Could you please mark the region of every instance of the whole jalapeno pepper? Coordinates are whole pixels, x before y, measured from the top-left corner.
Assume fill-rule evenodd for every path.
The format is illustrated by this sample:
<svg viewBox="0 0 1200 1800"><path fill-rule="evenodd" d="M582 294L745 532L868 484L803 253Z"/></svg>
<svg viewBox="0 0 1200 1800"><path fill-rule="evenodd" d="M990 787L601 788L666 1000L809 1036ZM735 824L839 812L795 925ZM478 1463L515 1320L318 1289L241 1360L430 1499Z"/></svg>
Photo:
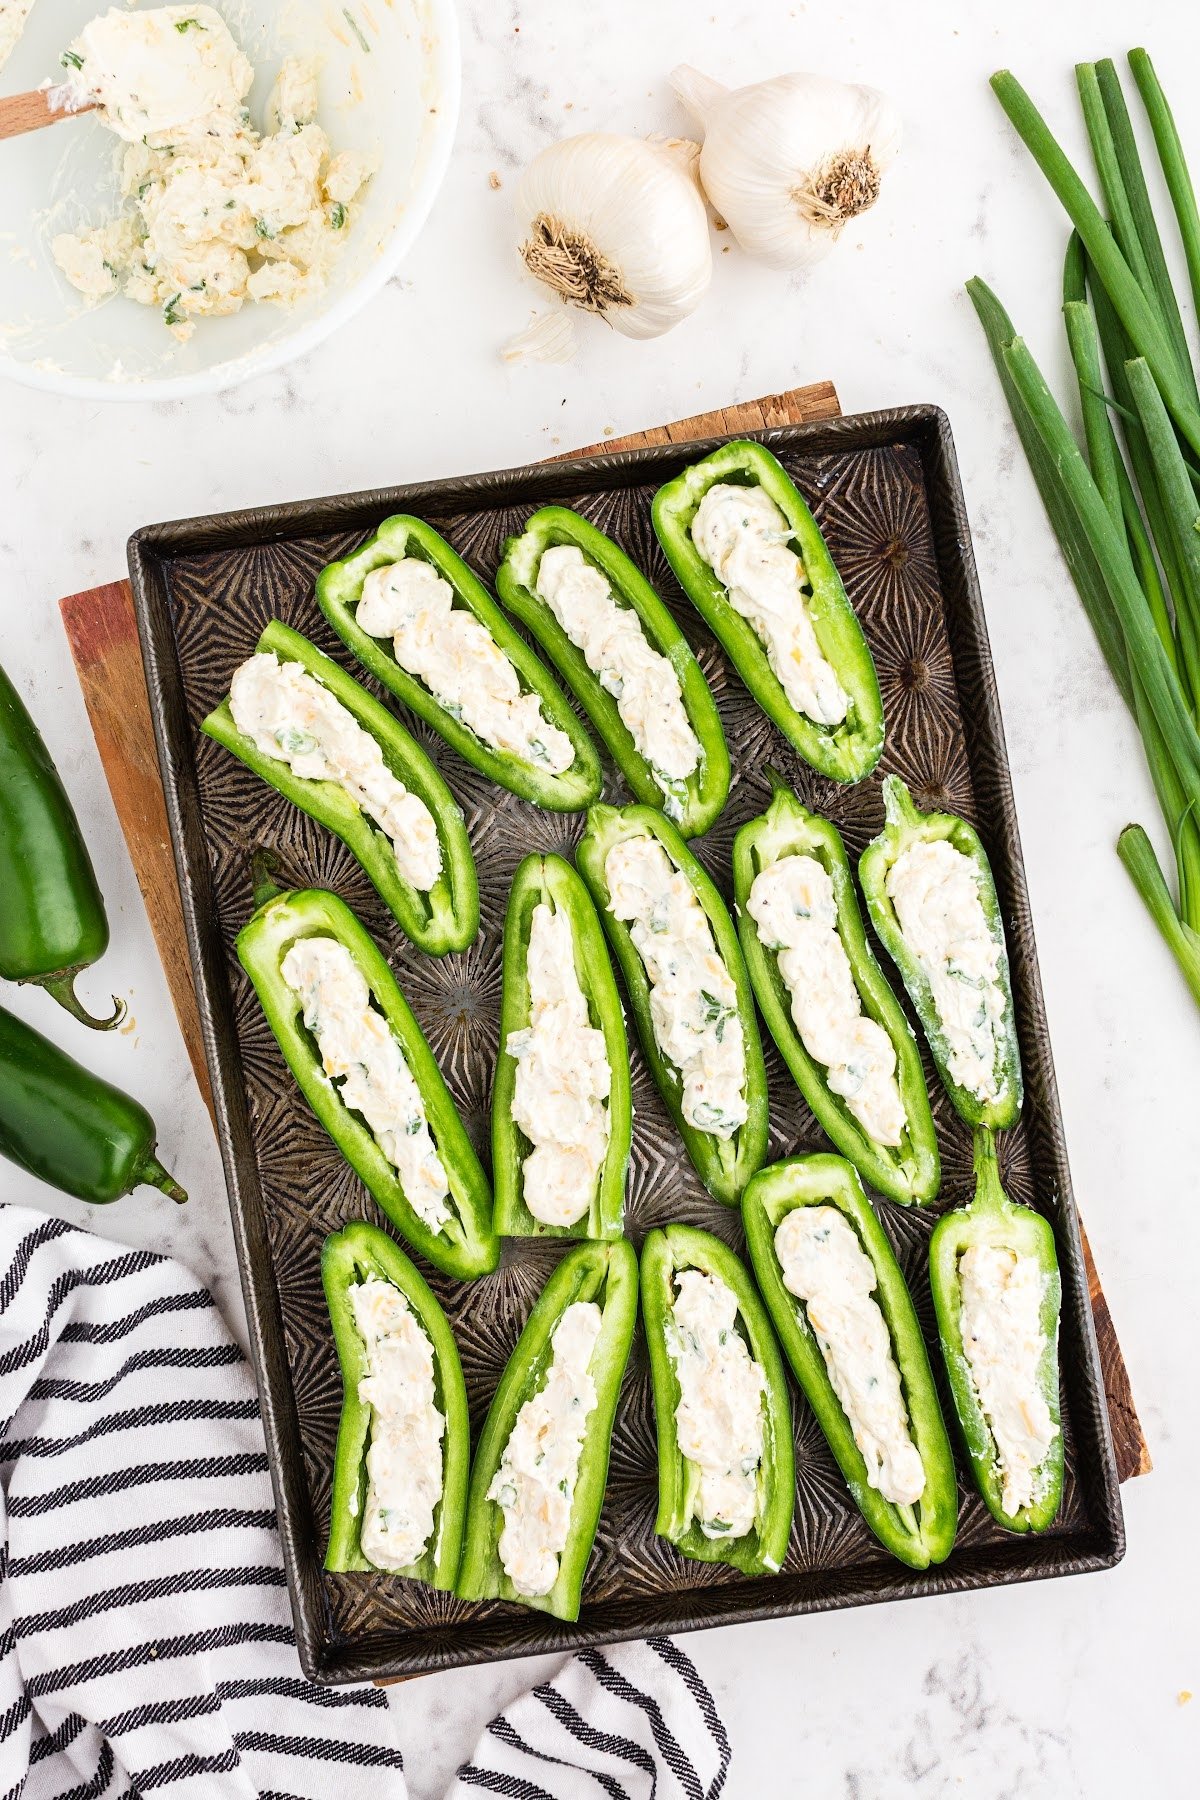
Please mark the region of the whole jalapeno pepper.
<svg viewBox="0 0 1200 1800"><path fill-rule="evenodd" d="M661 808L686 838L701 835L711 827L724 805L730 782L729 756L716 704L698 662L678 624L642 572L617 544L573 510L549 505L532 514L522 533L507 540L495 584L500 599L529 629L584 708L638 802ZM574 550L606 581L611 604L635 618L646 646L662 660L661 680L678 683L679 699L695 742L696 763L686 776L661 772L647 757L621 711L621 683L590 663L584 649L539 590L539 573L546 550L565 546ZM658 694L655 705L661 711L665 696Z"/></svg>
<svg viewBox="0 0 1200 1800"><path fill-rule="evenodd" d="M87 1013L73 990L76 977L103 955L110 937L103 901L74 810L39 731L8 677L0 668L0 976L13 982L39 984L78 1021L95 1029L112 1029L125 1016L126 1004L115 997L110 1017L100 1020Z"/></svg>
<svg viewBox="0 0 1200 1800"><path fill-rule="evenodd" d="M349 557L328 565L317 578L317 598L323 614L354 655L385 687L421 718L483 775L522 798L554 811L583 810L599 793L603 776L598 753L556 682L462 558L429 524L405 514L386 519L375 535ZM451 589L454 608L471 613L515 672L521 692L537 697L544 718L571 741L572 760L561 772L488 743L459 716L459 706L445 703L422 679L403 668L390 644L365 632L356 618L368 574L412 558L426 563Z"/></svg>
<svg viewBox="0 0 1200 1800"><path fill-rule="evenodd" d="M578 1618L583 1581L603 1506L613 1425L636 1318L638 1271L633 1247L624 1238L611 1243L586 1243L569 1251L554 1270L531 1312L494 1395L474 1457L467 1510L467 1527L457 1590L462 1599L502 1598L570 1620ZM564 1345L559 1329L572 1340Z"/></svg>
<svg viewBox="0 0 1200 1800"><path fill-rule="evenodd" d="M479 909L476 872L462 811L434 763L383 704L300 634L273 620L259 639L254 652L296 665L328 692L378 745L388 771L427 807L437 832L441 869L431 889L419 890L401 871L393 844L339 781L298 776L284 759L267 753L237 727L228 697L204 720L201 728L303 811L335 833L349 847L407 936L421 949L436 956L467 947L478 933Z"/></svg>
<svg viewBox="0 0 1200 1800"><path fill-rule="evenodd" d="M106 1204L121 1198L142 1184L155 1186L181 1204L188 1195L155 1157L157 1130L148 1112L134 1099L92 1073L15 1015L0 1007L0 1154L59 1190L94 1204Z"/></svg>
<svg viewBox="0 0 1200 1800"><path fill-rule="evenodd" d="M736 1205L748 1179L762 1163L767 1143L768 1119L766 1077L751 988L736 930L718 890L670 821L652 807L596 805L589 810L587 828L577 848L576 862L592 893L625 982L644 1054L693 1164L710 1193L725 1204ZM736 1018L740 1026L743 1066L739 1095L741 1121L702 1098L703 1070L689 1100L682 1069L660 1045L650 973L628 922L614 913L612 856L617 847L638 839L652 839L665 855L669 876L684 878L711 934L711 953L696 961L696 990L671 996L691 1009L686 1031L701 1047L711 1034L720 1055L728 1020ZM659 921L650 920L643 942L651 958L668 939L656 927L669 921L665 912ZM726 982L733 997L729 1004L713 989Z"/></svg>
<svg viewBox="0 0 1200 1800"><path fill-rule="evenodd" d="M260 906L238 935L237 951L287 1063L318 1120L395 1226L436 1267L467 1281L494 1269L500 1246L491 1229L492 1200L488 1182L433 1055L386 962L359 921L338 897L321 889L282 893L260 876L255 887ZM340 1045L321 1048L322 1021L306 1008L303 967L295 969L295 986L283 969L292 950L330 962L348 1005L363 1000L363 1039L352 1057ZM341 1084L372 1079L358 1052L365 1045L388 1060L385 1085L403 1084L405 1070L420 1098L408 1116L380 1134L392 1140L389 1152L358 1109L366 1096L356 1090L349 1104ZM411 1192L397 1167L406 1160L399 1144L410 1134L422 1155L415 1158Z"/></svg>
<svg viewBox="0 0 1200 1800"><path fill-rule="evenodd" d="M924 1341L913 1303L889 1240L865 1196L857 1172L842 1157L820 1154L790 1158L762 1171L750 1182L743 1200L743 1219L755 1274L789 1362L869 1527L892 1554L913 1569L944 1561L953 1546L957 1527L957 1488L954 1464ZM799 1275L792 1269L791 1216L799 1209L814 1209L799 1242L813 1262ZM888 1438L880 1438L879 1395L891 1386L895 1405ZM821 1285L804 1298L795 1287L809 1285L814 1264ZM865 1359L872 1345L878 1353L869 1365Z"/></svg>
<svg viewBox="0 0 1200 1800"><path fill-rule="evenodd" d="M666 483L655 494L652 507L653 526L684 593L710 625L754 699L802 757L821 773L846 784L860 780L877 765L884 741L884 719L877 675L868 645L828 549L811 512L781 464L763 444L742 440L725 444ZM731 601L729 590L694 543L692 527L705 495L717 484L761 489L786 520L790 546L801 562L794 603L806 610L818 647L845 699L844 715L835 723L822 722L794 706L753 623Z"/></svg>
<svg viewBox="0 0 1200 1800"><path fill-rule="evenodd" d="M767 810L740 828L733 846L733 873L739 932L752 985L765 1021L802 1095L831 1140L877 1191L900 1203L929 1202L940 1188L940 1156L915 1034L869 946L844 845L834 824L807 810L768 768L774 792ZM856 991L861 1014L889 1039L894 1061L894 1121L889 1107L884 1131L894 1131L894 1141L871 1134L862 1109L853 1106L856 1093L854 1066L843 1069L835 1091L829 1066L809 1049L796 1021L812 977L801 962L794 993L780 970L784 949L756 919L751 908L751 893L769 898L769 891L754 884L788 859L812 859L807 866L822 889L827 887L836 914L830 924L837 940L834 953L843 957ZM813 882L801 883L806 896Z"/></svg>
<svg viewBox="0 0 1200 1800"><path fill-rule="evenodd" d="M1051 1222L1008 1198L1000 1182L994 1139L985 1127L975 1128L976 1194L969 1206L945 1214L935 1226L930 1243L930 1277L941 1345L954 1403L977 1486L992 1516L1010 1532L1046 1531L1057 1515L1063 1491L1064 1451L1060 1412L1058 1346L1061 1282Z"/></svg>
<svg viewBox="0 0 1200 1800"><path fill-rule="evenodd" d="M882 782L886 825L861 854L859 873L871 923L898 970L922 1025L942 1081L957 1112L967 1123L1000 1129L1013 1124L1022 1107L1023 1083L1003 919L988 858L976 830L956 814L918 811L903 781L891 774ZM927 941L914 947L901 924L895 896L910 874L929 893L965 872L973 886L967 903L978 902L978 927L964 949L946 935L949 905L922 900L919 886L914 899ZM954 930L961 910L956 896ZM936 930L944 941L931 941Z"/></svg>
<svg viewBox="0 0 1200 1800"><path fill-rule="evenodd" d="M512 881L504 927L500 1040L492 1103L492 1154L495 1197L494 1228L500 1237L616 1238L622 1234L626 1177L631 1145L632 1117L630 1071L623 1015L602 929L586 886L572 866L556 856L532 854L520 863ZM530 967L531 938L538 909L565 919L573 958L573 976L587 1008L579 1027L601 1033L608 1085L606 1097L596 1101L605 1118L606 1143L589 1201L579 1216L566 1225L541 1215L549 1209L540 1197L537 1216L531 1209L525 1170L535 1147L516 1122L513 1112L521 1057L536 1052ZM546 1002L561 1000L560 976L553 968L548 973ZM578 1135L578 1093L567 1093L569 1120ZM564 1141L561 1130L546 1137L549 1153ZM552 1096L537 1093L536 1108L543 1113ZM577 1080L584 1072L574 1061L565 1074Z"/></svg>
<svg viewBox="0 0 1200 1800"><path fill-rule="evenodd" d="M691 1559L724 1562L750 1575L778 1572L786 1553L794 1510L795 1473L791 1410L784 1367L766 1310L738 1256L714 1235L680 1223L650 1231L642 1248L640 1289L655 1404L660 1502L654 1529ZM750 1388L746 1403L755 1410L761 1449L751 1469L742 1471L754 1510L748 1528L737 1532L735 1521L705 1514L706 1491L702 1466L681 1448L678 1412L682 1403L702 1432L707 1417L745 1429L748 1422L735 1417L732 1394L722 1387L721 1353L731 1335L744 1345L728 1378ZM680 1323L675 1312L683 1291L680 1280L693 1271L715 1290L713 1329L707 1342ZM727 1491L738 1471L732 1465L718 1473L719 1488ZM695 1370L685 1393L682 1372L690 1360ZM762 1394L753 1394L755 1379L746 1377L755 1368Z"/></svg>
<svg viewBox="0 0 1200 1800"><path fill-rule="evenodd" d="M460 1560L470 1458L470 1426L466 1391L456 1344L440 1304L418 1270L386 1233L364 1221L354 1221L325 1239L320 1269L343 1381L344 1396L336 1444L326 1568L333 1571L379 1570L452 1592ZM371 1397L372 1357L356 1316L355 1293L365 1284L381 1284L401 1297L392 1314L411 1315L430 1349L432 1376L428 1403L444 1420L437 1449L441 1471L438 1497L432 1506L429 1535L418 1555L400 1565L388 1551L387 1492L377 1490L371 1452L377 1441L385 1441L389 1422L378 1395ZM411 1382L416 1360L405 1348L404 1370ZM411 1513L405 1512L398 1524L411 1532Z"/></svg>

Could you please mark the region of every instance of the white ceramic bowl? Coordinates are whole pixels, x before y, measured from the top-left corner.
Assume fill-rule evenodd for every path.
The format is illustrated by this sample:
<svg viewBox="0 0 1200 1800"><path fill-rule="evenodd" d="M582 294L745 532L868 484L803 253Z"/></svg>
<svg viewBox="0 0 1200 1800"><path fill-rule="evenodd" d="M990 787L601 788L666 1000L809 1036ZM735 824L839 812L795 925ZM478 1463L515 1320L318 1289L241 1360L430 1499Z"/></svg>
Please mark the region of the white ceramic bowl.
<svg viewBox="0 0 1200 1800"><path fill-rule="evenodd" d="M249 101L257 122L282 58L289 54L314 54L321 60L319 119L336 149L375 151L380 163L341 256L322 290L291 310L259 302L228 318L201 318L189 344L175 344L157 311L116 296L95 306L83 301L55 266L48 246L55 233L110 217L118 197L116 138L87 116L0 144L0 373L34 386L89 399L166 399L218 391L305 353L359 310L396 270L428 215L448 164L457 119L460 90L458 32L451 0L321 0L213 0L258 72ZM110 0L36 0L24 35L0 76L0 93L32 88L57 70L60 49Z"/></svg>

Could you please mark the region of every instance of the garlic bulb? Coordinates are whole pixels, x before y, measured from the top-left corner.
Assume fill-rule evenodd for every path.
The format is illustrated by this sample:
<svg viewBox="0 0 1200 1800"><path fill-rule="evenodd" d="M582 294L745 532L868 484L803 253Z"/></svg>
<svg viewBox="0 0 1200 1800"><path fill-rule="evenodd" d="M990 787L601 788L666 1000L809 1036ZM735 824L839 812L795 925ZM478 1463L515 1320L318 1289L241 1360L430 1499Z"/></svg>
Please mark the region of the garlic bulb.
<svg viewBox="0 0 1200 1800"><path fill-rule="evenodd" d="M727 223L742 248L775 267L794 269L809 266L827 253L848 221L873 205L879 194L882 175L898 153L901 135L900 119L889 100L876 90L810 74L787 74L733 91L683 65L670 75L672 88L705 129L699 173L707 198Z"/></svg>
<svg viewBox="0 0 1200 1800"><path fill-rule="evenodd" d="M599 314L618 331L632 338L651 338L668 330L696 308L711 280L711 253L706 212L687 162L695 160L695 145L677 142L655 144L623 135L588 133L563 140L542 150L523 176L516 194L517 211L527 231L519 250L529 272L569 304Z"/></svg>

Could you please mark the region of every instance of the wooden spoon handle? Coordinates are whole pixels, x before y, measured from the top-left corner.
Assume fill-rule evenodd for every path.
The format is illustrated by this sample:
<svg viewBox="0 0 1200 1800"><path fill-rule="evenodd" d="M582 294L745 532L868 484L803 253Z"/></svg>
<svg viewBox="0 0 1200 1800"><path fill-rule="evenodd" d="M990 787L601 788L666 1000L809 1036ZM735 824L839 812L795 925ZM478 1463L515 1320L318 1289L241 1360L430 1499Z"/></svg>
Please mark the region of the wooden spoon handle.
<svg viewBox="0 0 1200 1800"><path fill-rule="evenodd" d="M94 109L91 105L73 109L66 109L51 105L51 96L57 91L51 88L33 90L0 99L0 140L37 130Z"/></svg>

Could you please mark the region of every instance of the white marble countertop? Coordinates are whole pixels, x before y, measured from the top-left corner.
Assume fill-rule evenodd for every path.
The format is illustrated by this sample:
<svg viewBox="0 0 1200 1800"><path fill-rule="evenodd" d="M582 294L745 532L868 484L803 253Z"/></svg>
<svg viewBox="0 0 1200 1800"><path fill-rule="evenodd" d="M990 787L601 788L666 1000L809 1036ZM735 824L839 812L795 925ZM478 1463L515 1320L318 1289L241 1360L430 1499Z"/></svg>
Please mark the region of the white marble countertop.
<svg viewBox="0 0 1200 1800"><path fill-rule="evenodd" d="M1103 666L1039 508L961 282L975 272L991 281L1055 379L1066 355L1057 313L1063 218L985 86L990 71L1010 64L1082 152L1070 65L1146 42L1173 95L1198 169L1200 122L1187 102L1200 47L1200 16L1175 1L1010 0L1002 7L861 0L857 7L739 0L708 10L685 0L611 0L604 13L558 0L463 0L464 112L450 178L410 264L354 324L301 364L215 400L103 408L5 387L0 404L0 656L33 708L81 813L110 905L114 946L84 990L97 1007L112 987L130 997L133 1030L86 1043L40 994L4 992L4 1001L138 1094L158 1118L166 1153L194 1197L184 1213L147 1193L97 1216L4 1165L2 1195L63 1212L115 1238L175 1252L211 1283L239 1330L240 1301L217 1148L189 1069L72 670L55 603L59 596L120 575L128 531L149 520L502 465L823 376L835 378L846 411L933 400L949 412L961 457L1003 705L1075 1183L1157 1468L1125 1490L1129 1551L1121 1567L1103 1576L708 1633L688 1640L724 1711L736 1746L729 1800L774 1794L1070 1797L1192 1793L1200 1750L1195 1570L1197 1294L1200 1218L1193 1182L1200 1019L1113 852L1120 826L1157 817L1137 738ZM506 369L496 350L534 303L516 268L507 188L530 155L558 133L591 128L649 131L683 127L664 77L683 58L730 80L804 66L887 87L906 114L907 146L877 210L803 283L720 253L708 304L669 337L635 346L586 321L573 367ZM527 1682L525 1664L418 1681L394 1696L414 1796L434 1796L495 1705Z"/></svg>

